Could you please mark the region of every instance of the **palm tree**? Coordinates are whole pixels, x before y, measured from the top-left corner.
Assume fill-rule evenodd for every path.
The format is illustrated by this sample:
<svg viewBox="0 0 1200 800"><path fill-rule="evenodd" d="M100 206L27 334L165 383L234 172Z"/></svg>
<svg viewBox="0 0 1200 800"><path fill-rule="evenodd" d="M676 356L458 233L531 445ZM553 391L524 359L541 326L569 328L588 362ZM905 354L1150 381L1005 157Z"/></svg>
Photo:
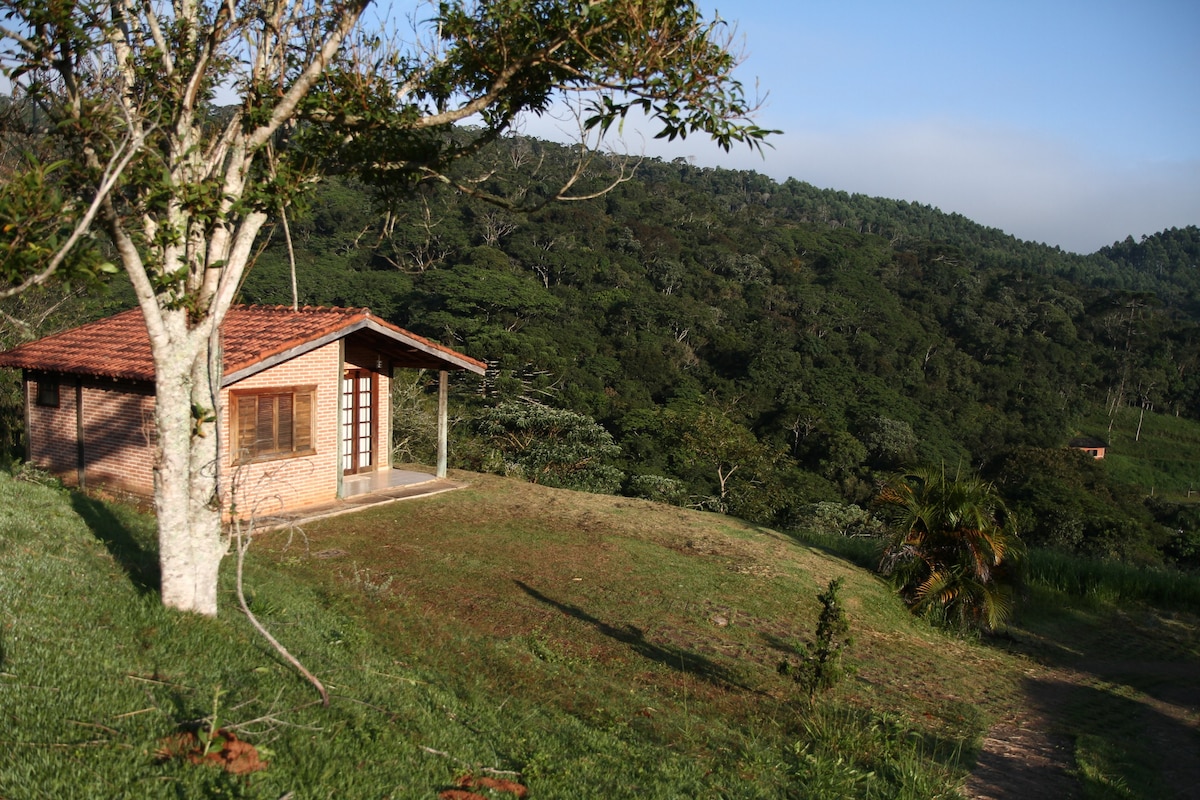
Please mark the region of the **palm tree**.
<svg viewBox="0 0 1200 800"><path fill-rule="evenodd" d="M1012 611L1017 564L1022 551L1014 519L992 484L977 477L947 476L944 470L916 470L900 475L884 485L876 501L882 515L893 527L880 564L880 572L891 577L913 612L959 629L994 629L1006 620Z"/></svg>

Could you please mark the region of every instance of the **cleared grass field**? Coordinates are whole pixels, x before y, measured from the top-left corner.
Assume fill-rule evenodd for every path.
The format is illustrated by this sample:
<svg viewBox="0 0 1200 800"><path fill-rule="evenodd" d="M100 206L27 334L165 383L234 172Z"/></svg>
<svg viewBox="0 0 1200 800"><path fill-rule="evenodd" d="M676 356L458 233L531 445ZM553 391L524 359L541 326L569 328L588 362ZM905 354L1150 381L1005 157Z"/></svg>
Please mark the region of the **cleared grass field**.
<svg viewBox="0 0 1200 800"><path fill-rule="evenodd" d="M330 690L330 706L252 628L234 601L232 559L226 566L220 618L206 619L169 612L158 604L153 519L129 507L0 476L0 799L101 797L392 798L516 797L502 787L522 787L530 798L958 798L989 726L1026 720L1032 689L1066 686L1051 725L1073 743L1069 768L1085 797L1158 797L1188 777L1185 749L1195 744L1195 721L1169 703L1169 691L1200 692L1200 637L1194 615L1143 606L1146 583L1123 583L1116 596L1101 572L1046 563L1016 626L989 644L949 637L912 618L877 577L833 552L859 541L814 537L807 543L733 519L634 500L554 490L492 476L461 473L471 488L259 535L248 554L246 581L251 608ZM855 673L811 706L776 668L798 640L812 639L822 588L840 576L854 641L847 656ZM240 775L178 757L180 733L203 730L212 721L251 746L266 768Z"/></svg>
<svg viewBox="0 0 1200 800"><path fill-rule="evenodd" d="M1083 430L1108 441L1109 449L1104 461L1106 469L1116 482L1136 486L1145 493L1177 501L1200 503L1200 423L1184 418L1131 408L1122 408L1112 419L1100 409L1080 422Z"/></svg>
<svg viewBox="0 0 1200 800"><path fill-rule="evenodd" d="M519 782L534 797L954 797L989 720L1016 697L1018 659L941 635L914 621L875 577L830 554L739 521L626 499L565 492L471 474L472 488L262 535L250 550L246 576L251 605L266 626L330 688L330 707L254 633L226 586L220 618L204 619L165 611L157 598L152 519L126 507L0 476L0 798L31 797L438 797L469 775ZM810 638L818 608L815 596L831 577L845 577L856 674L811 708L775 668L796 640ZM243 776L165 756L173 736L212 719L255 747L266 768Z"/></svg>

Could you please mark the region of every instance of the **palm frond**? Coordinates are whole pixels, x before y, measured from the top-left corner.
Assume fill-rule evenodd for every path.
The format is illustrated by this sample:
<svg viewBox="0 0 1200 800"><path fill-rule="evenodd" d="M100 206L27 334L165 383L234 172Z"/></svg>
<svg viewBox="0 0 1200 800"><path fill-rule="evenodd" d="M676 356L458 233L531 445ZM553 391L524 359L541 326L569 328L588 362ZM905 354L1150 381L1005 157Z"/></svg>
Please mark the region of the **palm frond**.
<svg viewBox="0 0 1200 800"><path fill-rule="evenodd" d="M875 502L880 514L892 525L892 533L880 561L880 570L889 577L915 613L936 618L955 627L995 628L1011 615L1013 593L1005 581L1013 576L1012 564L1022 551L1014 520L993 485L975 476L948 476L944 470L917 470L897 476L882 488Z"/></svg>

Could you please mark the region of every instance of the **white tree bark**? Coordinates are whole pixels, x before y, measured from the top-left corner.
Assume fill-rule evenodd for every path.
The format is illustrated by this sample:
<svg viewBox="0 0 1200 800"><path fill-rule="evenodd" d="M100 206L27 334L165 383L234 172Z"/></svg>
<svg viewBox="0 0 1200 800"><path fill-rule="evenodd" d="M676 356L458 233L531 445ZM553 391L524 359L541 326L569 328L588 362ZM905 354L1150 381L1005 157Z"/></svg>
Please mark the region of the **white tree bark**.
<svg viewBox="0 0 1200 800"><path fill-rule="evenodd" d="M223 529L220 464L219 391L221 369L218 332L250 262L255 241L268 216L260 210L239 211L237 207L245 198L256 162L266 157L264 145L289 118L337 51L366 2L343 4L335 25L317 42L308 65L295 77L269 117L257 127L245 126L239 111L216 138L204 138L211 121L197 111L198 88L210 64L205 54L193 64L173 125L164 138L163 156L169 191L164 212L131 220L112 201L106 203L106 221L145 318L155 366L156 406L155 508L158 522L162 601L166 606L207 615L217 614L219 566L230 545ZM285 39L296 32L285 24L263 30L252 60L255 80L282 80L287 71ZM196 4L184 0L173 5L174 21L186 21L194 32L193 47L206 35L216 49L230 29L226 6L206 29ZM162 27L152 7L117 1L114 5L127 30L142 30L153 41L162 42ZM137 75L128 67L120 71L127 89L120 96L127 118L145 121L148 112L128 88L136 85ZM187 193L205 184L220 186L218 206L197 213ZM129 38L119 28L109 34L117 64L129 64ZM162 69L171 74L177 66L168 47L162 54ZM282 15L289 5L270 3L270 12ZM130 229L130 222L140 222L140 230ZM137 242L162 242L147 248Z"/></svg>
<svg viewBox="0 0 1200 800"><path fill-rule="evenodd" d="M199 427L190 410L209 394L204 349L178 347L157 362L156 427L158 440L155 476L155 502L158 520L162 602L170 607L211 615L217 614L218 569L228 546L222 531L221 512L217 494L217 443L214 431L202 437L193 435Z"/></svg>

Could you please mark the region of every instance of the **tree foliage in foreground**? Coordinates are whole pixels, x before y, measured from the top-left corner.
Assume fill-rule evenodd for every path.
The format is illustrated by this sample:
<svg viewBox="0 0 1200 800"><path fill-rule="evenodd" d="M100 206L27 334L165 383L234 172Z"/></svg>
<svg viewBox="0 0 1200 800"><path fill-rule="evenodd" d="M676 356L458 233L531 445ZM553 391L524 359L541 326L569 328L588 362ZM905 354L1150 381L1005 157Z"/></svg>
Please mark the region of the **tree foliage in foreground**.
<svg viewBox="0 0 1200 800"><path fill-rule="evenodd" d="M15 104L32 112L10 118L29 121L64 165L54 184L82 203L62 205L84 233L93 214L129 278L147 325L156 368L156 506L164 604L215 615L218 565L228 548L220 520L231 498L221 496L217 439L211 430L221 381L216 332L243 284L264 224L324 173L349 170L401 197L422 183L446 184L502 202L504 193L478 187L453 168L462 158L486 149L528 113L542 114L563 97L583 98L583 129L601 134L634 109L647 115L667 138L704 134L726 149L739 141L756 147L768 133L749 120L753 105L731 74L736 64L723 23L707 19L692 3L669 0L557 1L529 4L490 0L422 5L410 36L363 19L370 0L242 1L142 3L126 0L74 3L4 0L0 30L0 69L13 87ZM569 196L580 175L577 171L542 200ZM231 92L234 102L217 115L213 98ZM468 130L454 127L469 116L482 124ZM20 207L16 197L4 196L5 207ZM18 287L24 276L3 276Z"/></svg>

